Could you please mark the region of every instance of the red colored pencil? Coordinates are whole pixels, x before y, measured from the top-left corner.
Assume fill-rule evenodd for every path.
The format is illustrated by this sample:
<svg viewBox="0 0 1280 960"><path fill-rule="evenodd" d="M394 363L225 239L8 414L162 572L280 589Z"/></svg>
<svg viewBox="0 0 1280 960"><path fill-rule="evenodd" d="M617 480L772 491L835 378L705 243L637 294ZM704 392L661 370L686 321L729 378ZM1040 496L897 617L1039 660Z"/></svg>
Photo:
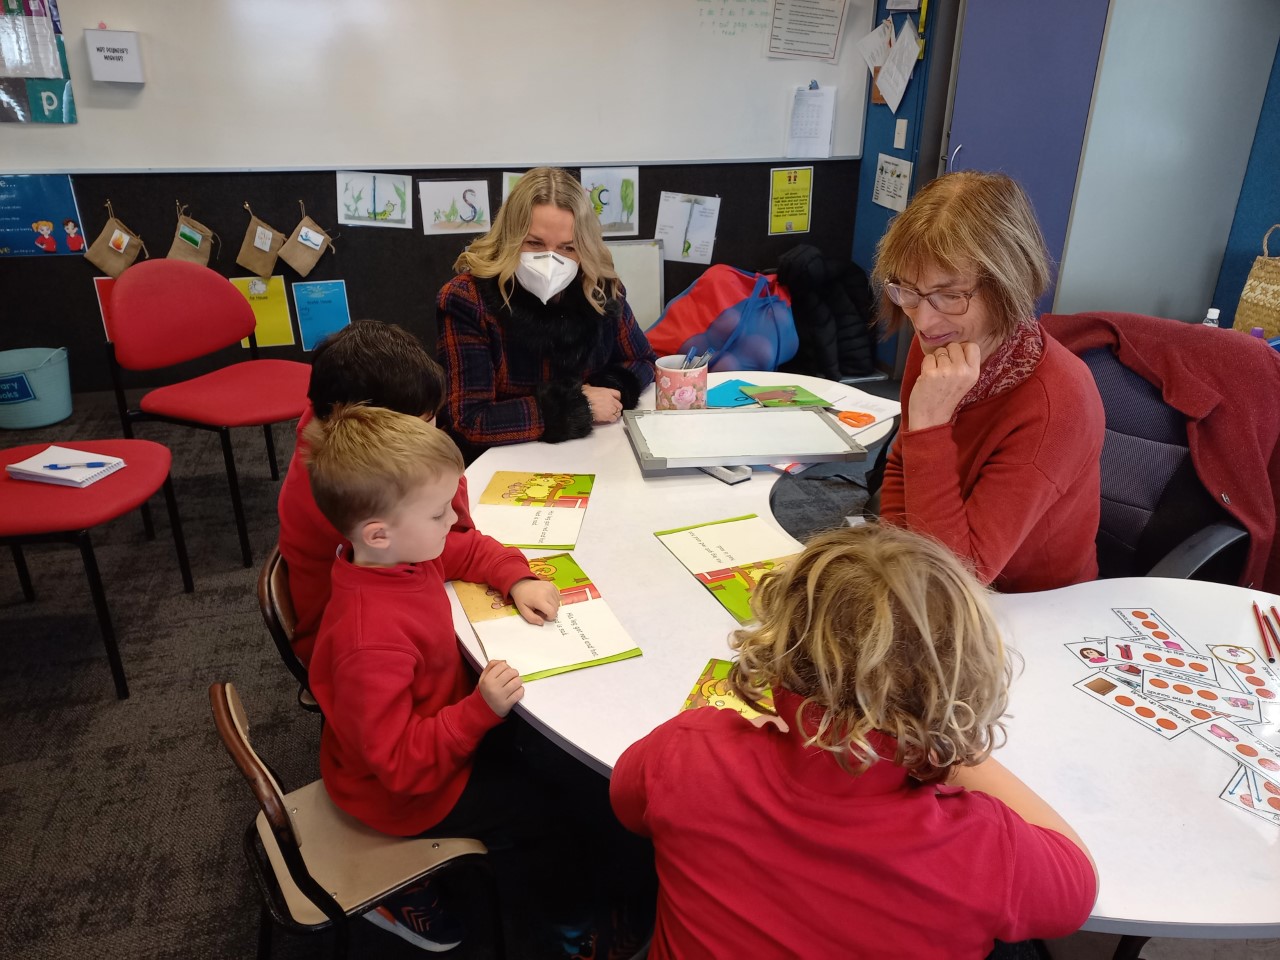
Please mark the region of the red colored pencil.
<svg viewBox="0 0 1280 960"><path fill-rule="evenodd" d="M1264 613L1263 618L1265 624L1270 634L1273 646L1273 651L1268 657L1269 662L1276 663L1276 656L1280 655L1280 636L1277 632L1276 626L1272 622L1270 618ZM1280 617L1277 617L1277 622L1280 622Z"/></svg>
<svg viewBox="0 0 1280 960"><path fill-rule="evenodd" d="M1262 613L1255 600L1252 604L1258 631L1264 647L1265 653L1269 661L1274 662L1274 655L1271 650L1270 637L1264 625Z"/></svg>

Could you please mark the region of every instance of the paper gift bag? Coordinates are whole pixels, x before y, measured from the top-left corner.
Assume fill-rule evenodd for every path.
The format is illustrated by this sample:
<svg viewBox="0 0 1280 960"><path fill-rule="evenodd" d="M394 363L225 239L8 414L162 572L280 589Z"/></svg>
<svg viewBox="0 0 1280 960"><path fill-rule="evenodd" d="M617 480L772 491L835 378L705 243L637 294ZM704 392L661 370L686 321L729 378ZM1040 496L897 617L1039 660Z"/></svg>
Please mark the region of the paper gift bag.
<svg viewBox="0 0 1280 960"><path fill-rule="evenodd" d="M178 213L177 227L167 258L193 262L203 266L208 266L214 234L209 228L184 213L185 207L180 207Z"/></svg>
<svg viewBox="0 0 1280 960"><path fill-rule="evenodd" d="M311 271L324 253L331 245L331 239L325 231L309 217L304 215L291 235L281 248L279 257L302 277L306 277Z"/></svg>
<svg viewBox="0 0 1280 960"><path fill-rule="evenodd" d="M115 217L109 201L106 205L110 216L102 231L91 245L85 255L86 259L112 278L119 277L122 272L136 260L140 252L144 251L145 247L140 238Z"/></svg>
<svg viewBox="0 0 1280 960"><path fill-rule="evenodd" d="M254 215L250 209L251 219L236 260L236 264L264 279L271 277L281 248L285 241L285 236ZM249 210L247 202L244 207Z"/></svg>
<svg viewBox="0 0 1280 960"><path fill-rule="evenodd" d="M1280 336L1280 257L1270 257L1268 249L1268 241L1273 231L1280 228L1278 224L1272 226L1263 237L1263 255L1256 258L1245 283L1236 312L1233 326L1237 329L1247 330L1253 327L1262 327L1266 340Z"/></svg>

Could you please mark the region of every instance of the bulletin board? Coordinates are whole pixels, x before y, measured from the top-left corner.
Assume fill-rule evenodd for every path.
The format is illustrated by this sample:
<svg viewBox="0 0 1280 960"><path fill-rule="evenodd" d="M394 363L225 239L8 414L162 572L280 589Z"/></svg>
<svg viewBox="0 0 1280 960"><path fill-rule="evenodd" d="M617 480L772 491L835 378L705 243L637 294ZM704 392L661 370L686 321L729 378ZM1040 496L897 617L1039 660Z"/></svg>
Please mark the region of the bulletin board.
<svg viewBox="0 0 1280 960"><path fill-rule="evenodd" d="M838 64L765 58L771 0L600 0L425 2L421 0L288 0L155 3L151 0L59 0L80 122L76 125L6 124L3 173L274 170L565 165L762 160L782 158L793 90L813 82L838 88L832 156L860 157L868 71L854 44L872 27L873 0L849 0ZM102 20L111 29L139 32L145 84L92 82L83 34Z"/></svg>

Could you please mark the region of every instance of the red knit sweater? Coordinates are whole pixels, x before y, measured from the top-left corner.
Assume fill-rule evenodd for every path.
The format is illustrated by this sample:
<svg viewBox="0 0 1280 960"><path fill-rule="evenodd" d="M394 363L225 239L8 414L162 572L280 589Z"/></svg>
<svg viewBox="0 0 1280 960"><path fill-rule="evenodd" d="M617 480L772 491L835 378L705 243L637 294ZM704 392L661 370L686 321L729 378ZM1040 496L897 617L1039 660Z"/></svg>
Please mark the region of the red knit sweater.
<svg viewBox="0 0 1280 960"><path fill-rule="evenodd" d="M305 460L307 447L301 432L314 416L309 406L298 424L295 449L278 497L279 549L288 568L290 596L297 620L292 639L293 650L304 665L310 662L316 633L330 593L330 572L339 547L346 548L350 544L323 515L314 501ZM460 531L474 528L469 511L467 481L463 475L452 503L457 519L452 529Z"/></svg>
<svg viewBox="0 0 1280 960"><path fill-rule="evenodd" d="M319 765L328 794L339 807L376 830L402 836L416 835L436 824L452 809L466 784L473 755L485 733L501 722L480 695L458 649L444 579L486 582L507 595L516 581L533 576L523 554L473 530L448 535L443 556L428 562L384 568L354 566L343 554L332 565L332 593L320 626L309 670L310 687L325 716Z"/></svg>
<svg viewBox="0 0 1280 960"><path fill-rule="evenodd" d="M911 344L901 394L903 429L887 461L882 494L881 518L936 538L958 555L973 562L978 578L1004 592L1039 592L1097 578L1096 541L1100 509L1099 461L1105 430L1105 416L1094 381L1085 364L1046 334L1043 357L1029 378L1012 389L963 409L950 423L916 431L910 430L909 403L923 355L917 341Z"/></svg>
<svg viewBox="0 0 1280 960"><path fill-rule="evenodd" d="M1060 833L1027 824L998 799L956 787L913 787L904 769L882 760L860 776L847 773L824 751L804 746L794 725L791 733L752 726L733 711L702 708L680 714L625 751L614 768L609 790L615 813L626 828L653 839L659 883L657 917L649 958L829 958L986 957L996 937L1006 941L1068 935L1086 919L1096 896L1094 873L1086 856ZM780 690L779 714L793 718L801 698ZM892 742L878 744L892 756Z"/></svg>

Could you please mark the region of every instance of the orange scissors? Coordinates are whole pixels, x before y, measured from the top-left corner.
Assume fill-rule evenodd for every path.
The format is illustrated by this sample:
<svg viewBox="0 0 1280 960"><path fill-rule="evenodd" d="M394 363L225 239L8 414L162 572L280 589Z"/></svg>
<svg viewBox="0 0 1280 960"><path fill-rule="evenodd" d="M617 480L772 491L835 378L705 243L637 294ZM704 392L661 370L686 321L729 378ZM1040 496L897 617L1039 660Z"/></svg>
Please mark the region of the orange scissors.
<svg viewBox="0 0 1280 960"><path fill-rule="evenodd" d="M838 410L828 406L826 409L836 414L840 422L850 427L859 428L872 425L876 420L875 416L869 413L851 410Z"/></svg>

